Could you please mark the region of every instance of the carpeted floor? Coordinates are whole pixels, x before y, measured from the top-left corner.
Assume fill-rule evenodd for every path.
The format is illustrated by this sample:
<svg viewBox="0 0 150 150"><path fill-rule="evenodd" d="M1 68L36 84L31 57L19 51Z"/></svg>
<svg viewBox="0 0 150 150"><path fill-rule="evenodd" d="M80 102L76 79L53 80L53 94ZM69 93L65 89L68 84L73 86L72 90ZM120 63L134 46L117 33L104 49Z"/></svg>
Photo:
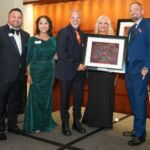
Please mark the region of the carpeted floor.
<svg viewBox="0 0 150 150"><path fill-rule="evenodd" d="M61 124L60 119L59 112L54 112L53 116L58 125L52 132L46 133L41 132L39 133L35 133L31 135L18 135L11 133L7 133L7 140L5 141L0 141L0 150L128 150L148 150L150 147L150 119L147 119L147 137L146 142L139 146L131 147L128 146L127 143L130 138L124 137L122 136L122 132L126 130L131 130L132 128L132 121L133 117L125 114L115 113L114 114L114 123L113 128L112 130L108 129L103 129L103 130L95 128L90 128L86 126L84 127L88 130L86 134L80 134L73 130L72 131L73 136L69 137L63 136L61 133ZM19 115L19 120L18 124L21 128L22 127L23 117L23 115ZM72 122L72 121L72 117L70 121L70 127ZM120 121L115 121L118 120Z"/></svg>

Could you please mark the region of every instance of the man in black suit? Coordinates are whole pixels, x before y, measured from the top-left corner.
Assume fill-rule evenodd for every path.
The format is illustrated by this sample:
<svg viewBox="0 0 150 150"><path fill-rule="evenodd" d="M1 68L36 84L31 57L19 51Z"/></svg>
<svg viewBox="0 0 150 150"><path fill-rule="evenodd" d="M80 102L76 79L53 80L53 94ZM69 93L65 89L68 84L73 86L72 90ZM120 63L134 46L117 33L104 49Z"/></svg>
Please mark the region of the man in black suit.
<svg viewBox="0 0 150 150"><path fill-rule="evenodd" d="M21 10L17 8L11 9L8 15L8 24L0 27L0 140L6 140L7 138L5 131L6 126L5 123L6 102L8 105L8 132L21 133L21 130L18 128L17 123L17 117L18 107L20 103L19 95L21 91L20 90L21 82L25 79L26 67L26 62L27 44L29 36L29 34L22 30L20 27L22 23L23 15Z"/></svg>
<svg viewBox="0 0 150 150"><path fill-rule="evenodd" d="M56 66L56 77L59 81L60 79L61 96L61 100L60 109L62 124L62 133L65 135L69 136L72 134L69 127L69 115L68 111L69 107L69 99L72 89L73 91L74 103L73 112L73 116L74 120L73 125L72 127L80 133L84 133L86 132L85 128L83 128L80 122L81 114L81 109L83 93L84 80L85 76L85 67L82 63L82 56L83 48L82 50L83 44L83 32L79 29L80 21L80 12L76 10L73 10L71 14L70 20L70 24L66 27L62 29L59 31L56 39L57 41L57 46L58 60Z"/></svg>

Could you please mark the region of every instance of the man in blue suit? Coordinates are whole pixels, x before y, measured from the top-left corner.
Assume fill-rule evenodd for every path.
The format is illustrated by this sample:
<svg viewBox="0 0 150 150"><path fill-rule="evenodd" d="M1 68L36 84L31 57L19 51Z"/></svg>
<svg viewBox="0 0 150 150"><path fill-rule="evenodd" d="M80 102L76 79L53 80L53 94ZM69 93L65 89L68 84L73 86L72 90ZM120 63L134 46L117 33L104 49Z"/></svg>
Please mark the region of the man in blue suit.
<svg viewBox="0 0 150 150"><path fill-rule="evenodd" d="M143 8L141 4L137 2L132 2L130 5L129 9L131 17L135 24L130 28L128 35L129 35L128 44L128 56L127 60L125 77L128 91L128 93L130 100L131 107L133 114L134 118L133 131L129 131L123 132L124 137L125 136L132 136L132 140L129 140L128 145L132 146L139 145L145 142L146 132L146 117L147 119L146 112L146 104L147 90L148 82L150 75L149 71L150 67L150 20L147 20L143 18Z"/></svg>
<svg viewBox="0 0 150 150"><path fill-rule="evenodd" d="M80 121L79 121L81 117L81 109L83 93L84 80L85 76L85 67L82 63L83 43L83 37L84 35L79 28L80 22L80 15L79 11L75 10L73 10L71 14L70 20L70 24L66 27L62 29L58 32L57 38L57 46L58 60L56 66L56 78L60 80L61 96L61 100L60 109L62 124L62 133L67 136L71 136L71 132L69 126L69 115L68 111L69 107L69 100L72 89L73 91L74 103L73 112L73 116L74 120L73 125L72 127L80 133L84 133L86 132L85 128L81 125Z"/></svg>

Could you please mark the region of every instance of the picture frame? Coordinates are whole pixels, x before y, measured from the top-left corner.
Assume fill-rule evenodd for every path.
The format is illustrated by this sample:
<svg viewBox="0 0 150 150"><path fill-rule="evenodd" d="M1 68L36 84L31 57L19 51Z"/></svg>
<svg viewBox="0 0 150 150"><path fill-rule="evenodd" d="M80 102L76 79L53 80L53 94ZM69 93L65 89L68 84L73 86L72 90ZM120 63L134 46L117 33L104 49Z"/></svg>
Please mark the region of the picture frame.
<svg viewBox="0 0 150 150"><path fill-rule="evenodd" d="M131 27L134 25L134 21L133 23L132 19L118 19L117 26L117 30L116 35L120 36L124 36L127 37L128 35L128 31L130 28ZM149 20L150 20L150 18L144 18Z"/></svg>
<svg viewBox="0 0 150 150"><path fill-rule="evenodd" d="M127 37L128 35L128 31L130 28L134 23L132 20L133 19L118 19L117 26L117 35L119 36L123 36Z"/></svg>
<svg viewBox="0 0 150 150"><path fill-rule="evenodd" d="M103 71L108 72L125 73L125 61L127 49L127 39L126 37L116 36L105 35L93 34L86 34L86 43L85 48L84 63L88 70Z"/></svg>

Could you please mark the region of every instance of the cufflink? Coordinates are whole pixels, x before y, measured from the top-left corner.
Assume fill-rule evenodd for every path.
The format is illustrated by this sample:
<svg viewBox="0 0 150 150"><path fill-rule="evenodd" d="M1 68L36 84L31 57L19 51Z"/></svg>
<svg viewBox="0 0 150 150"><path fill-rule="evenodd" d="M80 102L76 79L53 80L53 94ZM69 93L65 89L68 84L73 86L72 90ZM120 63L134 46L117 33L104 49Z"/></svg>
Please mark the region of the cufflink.
<svg viewBox="0 0 150 150"><path fill-rule="evenodd" d="M144 67L145 70L150 70L146 67Z"/></svg>

